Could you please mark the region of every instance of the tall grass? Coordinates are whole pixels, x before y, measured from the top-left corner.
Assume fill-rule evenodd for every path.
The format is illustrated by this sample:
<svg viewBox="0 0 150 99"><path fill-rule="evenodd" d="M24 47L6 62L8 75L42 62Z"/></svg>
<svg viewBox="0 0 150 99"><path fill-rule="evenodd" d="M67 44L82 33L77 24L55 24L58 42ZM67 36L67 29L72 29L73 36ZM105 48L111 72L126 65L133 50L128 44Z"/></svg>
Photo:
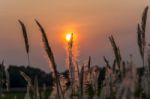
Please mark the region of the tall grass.
<svg viewBox="0 0 150 99"><path fill-rule="evenodd" d="M83 94L84 86L83 88L84 80L84 64L81 69L80 76L80 89L81 87L80 91L81 97L80 98L82 99L83 98Z"/></svg>
<svg viewBox="0 0 150 99"><path fill-rule="evenodd" d="M69 56L68 54L69 72L69 77L65 78L63 74L60 74L57 70L57 65L55 61L54 55L50 45L45 31L41 24L36 20L35 21L39 28L42 35L42 37L44 48L51 63L54 74L55 81L55 85L57 85L53 87L56 88L54 96L50 97L50 99L62 99L60 98L67 99L99 99L149 99L150 93L150 86L149 88L150 82L150 51L148 54L147 60L148 64L145 64L145 58L146 38L145 40L146 35L145 30L146 32L146 25L147 19L148 7L146 7L143 12L141 24L138 24L137 33L137 42L139 49L141 59L142 57L143 66L146 67L143 72L144 72L144 75L140 76L138 76L137 68L132 59L132 55L130 55L130 57L129 62L127 62L123 61L119 48L115 41L114 37L112 35L108 38L111 44L113 50L114 58L113 64L109 63L109 60L105 57L103 57L106 66L102 69L96 66L92 67L91 62L91 57L90 55L86 66L84 63L81 68L81 70L77 61L76 64L78 76L78 81L76 85L75 76L75 69L72 50L74 46L73 37L73 32L71 37L71 39L68 43L68 50ZM31 78L24 73L22 71L21 74L28 83L28 85L34 93L34 97L35 99L39 99L39 92L38 83L37 79L35 79L35 83L33 86ZM22 28L22 29L27 53L29 57L29 45L28 38L25 26L19 19L19 22ZM135 91L137 90L139 86L138 87L139 84L142 89L142 91ZM65 85L66 83L70 82L72 84ZM143 80L140 82L138 81L139 78ZM74 91L76 87L77 87L77 91ZM136 95L139 94L141 95Z"/></svg>
<svg viewBox="0 0 150 99"><path fill-rule="evenodd" d="M26 52L28 57L28 66L30 66L30 62L29 53L29 44L27 32L26 28L24 24L21 20L18 20L19 24L20 23L22 30L24 40Z"/></svg>
<svg viewBox="0 0 150 99"><path fill-rule="evenodd" d="M89 56L88 64L88 68L90 71L91 65L91 56Z"/></svg>
<svg viewBox="0 0 150 99"><path fill-rule="evenodd" d="M122 60L119 47L117 46L113 36L111 35L109 38L111 44L113 49L116 61L117 64L119 69L120 69L121 62Z"/></svg>
<svg viewBox="0 0 150 99"><path fill-rule="evenodd" d="M69 57L68 55L69 62L68 60L69 64L69 71L70 77L71 87L70 85L71 89L71 99L73 98L74 90L74 86L75 76L74 72L75 74L75 69L73 65L73 54L72 50L74 42L73 44L73 33L71 33L71 38L69 42L68 43L68 49Z"/></svg>
<svg viewBox="0 0 150 99"><path fill-rule="evenodd" d="M144 63L145 55L144 57L146 43L145 36L146 25L147 19L148 5L144 10L142 17L142 21L141 24L138 24L137 33L137 40L139 48L139 50L142 60L143 64L143 68L145 64Z"/></svg>
<svg viewBox="0 0 150 99"><path fill-rule="evenodd" d="M29 93L28 92L31 90L33 94L32 96L34 96L31 98L36 99L36 92L33 84L31 79L28 75L21 71L20 72L21 76L24 78L27 83L27 96Z"/></svg>
<svg viewBox="0 0 150 99"><path fill-rule="evenodd" d="M48 41L46 34L44 29L41 25L37 20L35 20L38 26L39 27L42 34L42 38L45 50L48 56L50 61L53 68L54 74L55 74L56 82L57 89L58 99L62 96L59 95L61 94L63 95L62 88L61 87L59 78L57 68L54 57L53 53ZM63 97L64 99L64 96Z"/></svg>
<svg viewBox="0 0 150 99"><path fill-rule="evenodd" d="M150 7L146 6L144 10L142 15L142 19L141 24L138 24L137 31L137 41L139 49L139 50L141 57L143 65L144 71L144 75L138 79L142 80L143 81L139 83L139 89L141 89L141 91L145 91L146 94L147 93L148 96L149 92L146 92L149 91L149 90L150 89L148 88L147 87L148 83L146 83L150 81L149 80L150 75L148 75L148 72L147 67L145 63L145 54L146 40L145 35L146 37L146 32L145 34L146 28L147 19L148 9ZM149 89L147 91L144 89ZM139 94L142 96L142 93Z"/></svg>

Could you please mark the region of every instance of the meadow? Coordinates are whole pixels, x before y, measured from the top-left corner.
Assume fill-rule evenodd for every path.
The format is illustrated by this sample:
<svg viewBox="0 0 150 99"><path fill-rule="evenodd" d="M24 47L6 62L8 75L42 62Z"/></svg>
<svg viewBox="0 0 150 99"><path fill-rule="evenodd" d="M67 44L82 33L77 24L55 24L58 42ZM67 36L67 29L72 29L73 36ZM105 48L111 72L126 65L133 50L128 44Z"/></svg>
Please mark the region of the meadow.
<svg viewBox="0 0 150 99"><path fill-rule="evenodd" d="M0 99L12 99L13 96L14 98L15 99L15 97L19 99L24 99L25 93L15 92L9 92L11 93L7 93L3 96L0 96Z"/></svg>
<svg viewBox="0 0 150 99"><path fill-rule="evenodd" d="M75 34L71 33L67 35L67 59L68 70L64 73L59 73L57 69L57 64L55 60L55 56L47 38L46 32L41 24L38 20L34 20L41 33L44 48L48 59L51 65L52 76L54 81L53 82L52 90L47 90L46 86L42 88L39 87L38 78L32 79L29 75L22 71L20 71L20 74L24 79L27 83L25 92L18 91L12 92L7 92L7 91L3 93L3 89L2 85L5 84L7 89L9 86L9 78L7 74L4 80L2 75L0 83L1 86L0 99L150 99L150 45L146 41L146 37L145 39L146 34L145 30L146 30L147 17L148 13L148 5L144 10L142 15L141 22L137 26L137 34L136 32L137 44L138 46L142 64L138 69L132 58L132 54L128 55L130 56L127 62L122 58L121 52L113 35L108 38L112 46L114 57L113 64L110 64L109 60L104 56L103 58L105 63L105 67L91 66L91 61L92 59L90 55L86 64L79 64L75 57L73 50L74 48L74 35ZM20 20L18 20L21 27L26 51L27 54L28 66L30 66L30 44L28 36L27 29L24 23ZM2 66L4 63L2 61Z"/></svg>

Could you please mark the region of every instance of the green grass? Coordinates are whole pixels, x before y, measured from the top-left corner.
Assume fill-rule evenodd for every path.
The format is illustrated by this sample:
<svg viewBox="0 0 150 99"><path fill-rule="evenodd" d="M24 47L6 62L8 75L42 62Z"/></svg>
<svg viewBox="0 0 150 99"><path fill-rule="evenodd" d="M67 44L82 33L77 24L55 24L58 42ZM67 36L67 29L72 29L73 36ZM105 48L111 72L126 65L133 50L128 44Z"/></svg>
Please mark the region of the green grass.
<svg viewBox="0 0 150 99"><path fill-rule="evenodd" d="M5 95L1 96L0 95L0 99L14 99L15 95L17 99L24 99L26 92L24 91L10 91L12 92L7 92L3 94ZM48 89L45 93L45 99L48 99L49 96L51 92L52 91ZM30 92L30 96L32 96L31 94ZM29 98L33 99L31 97Z"/></svg>
<svg viewBox="0 0 150 99"><path fill-rule="evenodd" d="M25 93L13 92L9 93L5 93L4 96L0 96L0 99L14 99L15 95L17 99L24 99Z"/></svg>

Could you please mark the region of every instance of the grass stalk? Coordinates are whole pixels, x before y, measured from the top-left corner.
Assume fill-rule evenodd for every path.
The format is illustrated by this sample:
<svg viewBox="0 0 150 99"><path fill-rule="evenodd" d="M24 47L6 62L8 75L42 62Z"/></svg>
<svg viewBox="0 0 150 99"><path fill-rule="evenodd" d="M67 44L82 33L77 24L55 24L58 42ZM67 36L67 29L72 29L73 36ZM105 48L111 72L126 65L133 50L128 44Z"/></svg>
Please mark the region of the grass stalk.
<svg viewBox="0 0 150 99"><path fill-rule="evenodd" d="M90 71L91 63L91 56L89 56L88 64L88 68Z"/></svg>
<svg viewBox="0 0 150 99"><path fill-rule="evenodd" d="M69 42L68 41L68 45L69 59L69 71L71 82L70 80L71 84L71 99L73 99L74 90L74 86L73 88L75 79L74 77L74 73L73 60L73 54L72 50L73 46L73 32L71 35L71 38Z"/></svg>
<svg viewBox="0 0 150 99"><path fill-rule="evenodd" d="M145 54L145 50L146 42L145 36L146 24L147 20L148 6L144 9L142 16L142 20L141 24L138 24L137 31L137 41L139 49L140 54L142 59L143 67L145 67L145 61L144 63L145 59L145 55L143 54Z"/></svg>
<svg viewBox="0 0 150 99"><path fill-rule="evenodd" d="M21 26L24 40L26 50L28 61L28 66L30 66L30 62L29 53L29 42L26 28L24 24L21 20L18 20L18 21Z"/></svg>
<svg viewBox="0 0 150 99"><path fill-rule="evenodd" d="M122 60L119 47L117 46L113 36L111 35L109 38L111 44L113 49L116 61L117 64L120 71L121 60Z"/></svg>
<svg viewBox="0 0 150 99"><path fill-rule="evenodd" d="M58 75L57 66L55 62L55 58L54 57L53 52L49 44L46 33L44 29L40 23L36 20L35 19L36 23L40 29L40 30L42 34L42 38L44 45L45 50L48 56L50 61L53 68L54 74L56 79L56 83L58 98L62 97L60 95L61 93L63 95L63 99L64 99L64 97L60 83L59 76ZM60 92L59 90L60 87Z"/></svg>

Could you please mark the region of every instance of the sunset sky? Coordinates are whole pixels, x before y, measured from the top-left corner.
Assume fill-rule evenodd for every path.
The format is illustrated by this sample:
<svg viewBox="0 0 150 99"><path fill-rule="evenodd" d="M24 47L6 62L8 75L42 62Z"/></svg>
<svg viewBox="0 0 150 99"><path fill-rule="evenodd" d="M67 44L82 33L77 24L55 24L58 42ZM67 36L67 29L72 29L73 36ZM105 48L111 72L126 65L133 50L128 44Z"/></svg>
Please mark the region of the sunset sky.
<svg viewBox="0 0 150 99"><path fill-rule="evenodd" d="M27 65L27 58L21 29L18 23L18 19L23 21L27 27L28 32L29 36L30 46L30 53L31 65L44 70L49 71L48 62L47 57L44 51L41 38L41 34L39 31L39 29L35 23L34 19L38 19L45 29L47 33L50 44L54 53L59 70L62 71L65 69L65 61L66 57L65 46L65 37L64 37L67 32L74 32L77 36L77 45L79 57L78 58L81 64L87 60L89 55L92 57L92 65L96 64L100 66L104 66L103 56L106 56L111 62L113 58L112 48L109 42L108 37L112 34L116 40L116 42L119 46L123 57L125 60L129 60L129 54L133 54L134 62L139 66L141 62L136 41L137 24L142 21L141 20L142 13L146 5L150 6L150 0L0 0L0 58L1 62L4 58L6 66L10 64L23 65ZM147 24L146 35L147 40L150 44L150 11L149 11Z"/></svg>

